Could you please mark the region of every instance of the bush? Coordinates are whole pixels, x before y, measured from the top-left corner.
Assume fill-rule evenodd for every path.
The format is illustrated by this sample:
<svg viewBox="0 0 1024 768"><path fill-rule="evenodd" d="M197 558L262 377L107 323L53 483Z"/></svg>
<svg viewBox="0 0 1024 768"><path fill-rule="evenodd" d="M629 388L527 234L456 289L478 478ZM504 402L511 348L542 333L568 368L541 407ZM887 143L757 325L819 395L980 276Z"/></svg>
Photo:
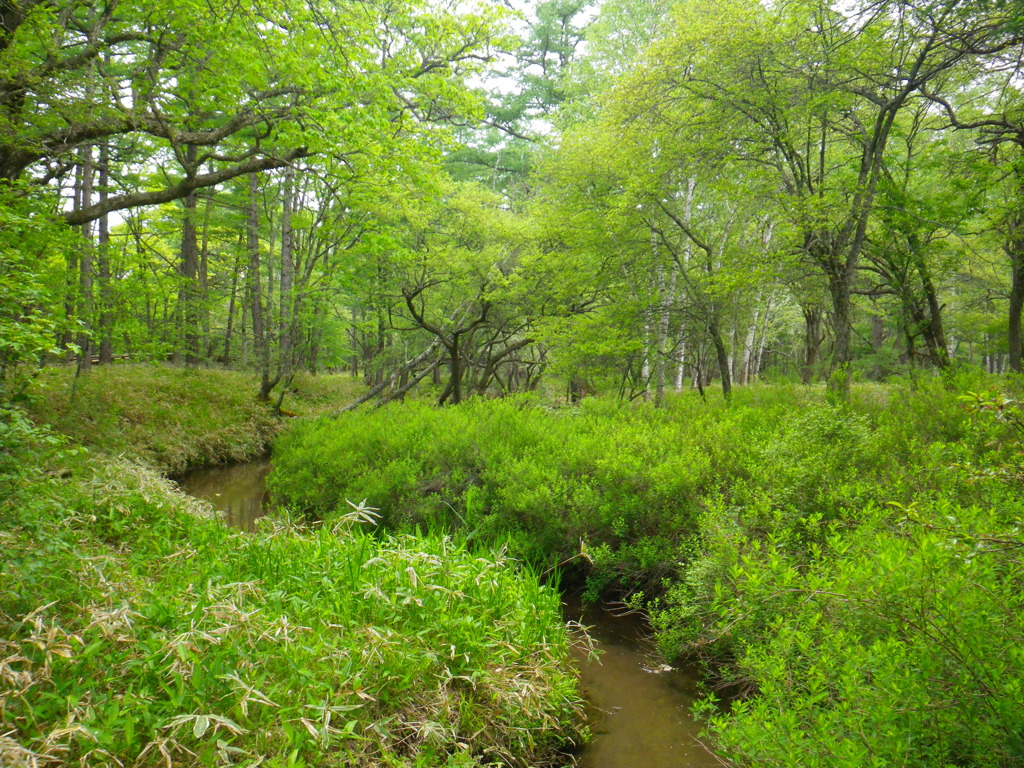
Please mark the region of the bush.
<svg viewBox="0 0 1024 768"><path fill-rule="evenodd" d="M827 440L847 461L830 464L830 452L820 455L814 419L795 434L805 436L819 467L830 467L806 487L799 471L797 487L818 489L811 507L797 501L792 515L772 503L767 476L751 486L763 492L759 503L746 508L723 503L702 516L689 567L662 597L654 617L661 645L668 654L698 653L741 694L725 716L708 701L709 733L738 765L865 766L1019 766L1024 748L1019 718L1024 696L1024 672L1018 650L1024 642L1021 595L1024 507L1019 475L1016 404L993 394L962 399L928 387L916 393L896 390L885 408L865 422L851 414L828 420ZM940 431L923 417L927 401L934 412L951 414ZM784 442L778 448L801 467L800 452ZM781 472L778 488L793 488L793 473Z"/></svg>
<svg viewBox="0 0 1024 768"><path fill-rule="evenodd" d="M722 617L717 631L732 636L736 653L735 676L758 694L733 704L730 715L712 714L710 730L728 757L743 765L860 766L1019 765L1024 754L1019 714L1024 706L1024 673L1020 655L1024 634L1020 528L1005 526L993 512L942 505L897 517L876 508L855 532L834 530L811 562L797 561L781 540L746 558L730 571L728 583L714 602Z"/></svg>
<svg viewBox="0 0 1024 768"><path fill-rule="evenodd" d="M582 539L599 558L591 578L610 588L658 591L664 578L677 576L695 557L687 542L701 531L710 511L722 509L735 516L744 535L764 540L779 526L790 527L807 518L855 524L864 505L952 494L960 501L983 498L984 490L950 474L951 455L982 456L993 433L979 433L953 395L938 384L915 391L863 386L854 405L834 405L800 387L741 389L732 407L704 405L695 394L672 397L665 409L588 399L575 408L548 408L529 400L471 401L455 408L439 409L420 404L395 404L376 412L353 413L301 425L278 442L271 485L276 498L294 510L321 519L346 508L345 499L365 499L382 510L386 525L399 531L422 527L460 530L469 537L511 542L514 553L546 569L575 555ZM956 415L940 434L922 416L928 409ZM815 538L814 530L804 528L802 547Z"/></svg>

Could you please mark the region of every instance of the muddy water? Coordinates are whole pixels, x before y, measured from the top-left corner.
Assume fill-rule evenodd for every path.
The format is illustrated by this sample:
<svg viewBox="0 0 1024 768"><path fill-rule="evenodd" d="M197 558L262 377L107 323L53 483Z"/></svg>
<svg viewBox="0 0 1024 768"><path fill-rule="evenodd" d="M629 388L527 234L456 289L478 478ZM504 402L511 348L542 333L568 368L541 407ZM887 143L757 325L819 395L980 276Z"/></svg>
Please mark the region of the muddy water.
<svg viewBox="0 0 1024 768"><path fill-rule="evenodd" d="M255 528L255 521L266 513L269 496L266 487L266 477L271 467L269 458L242 464L204 469L191 472L179 478L177 482L186 493L209 502L216 509L222 512L228 525L252 532Z"/></svg>
<svg viewBox="0 0 1024 768"><path fill-rule="evenodd" d="M658 657L649 639L650 633L639 615L618 616L600 607L582 607L579 602L570 600L563 606L566 619L586 626L595 647L602 653L595 661L580 650L576 656L587 701L592 740L575 756L579 768L703 768L723 765L696 740L700 727L689 713L697 697L697 678L688 671L670 668ZM208 501L224 513L227 524L252 532L256 520L266 512L268 496L265 481L270 469L269 458L246 464L195 471L177 481L185 492Z"/></svg>
<svg viewBox="0 0 1024 768"><path fill-rule="evenodd" d="M599 607L581 607L578 602L569 601L564 605L565 618L583 623L600 653L599 660L588 660L581 649L577 653L593 738L576 757L580 768L701 768L724 765L697 740L700 727L689 712L699 695L696 676L688 670L669 667L657 654L650 640L650 632L642 618L635 614L618 617Z"/></svg>

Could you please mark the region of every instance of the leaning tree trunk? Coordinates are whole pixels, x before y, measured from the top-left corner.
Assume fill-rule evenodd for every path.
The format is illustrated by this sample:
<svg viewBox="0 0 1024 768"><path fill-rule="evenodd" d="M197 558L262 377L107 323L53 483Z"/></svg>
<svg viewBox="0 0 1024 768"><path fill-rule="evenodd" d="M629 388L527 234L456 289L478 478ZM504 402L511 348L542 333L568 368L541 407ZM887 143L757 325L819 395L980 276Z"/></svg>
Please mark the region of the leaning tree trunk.
<svg viewBox="0 0 1024 768"><path fill-rule="evenodd" d="M727 402L731 396L731 366L728 349L722 336L717 315L717 310L712 309L708 324L708 331L715 349L721 380L723 396Z"/></svg>
<svg viewBox="0 0 1024 768"><path fill-rule="evenodd" d="M911 232L908 236L908 244L915 269L920 280L926 314L921 320L920 330L925 340L932 363L940 369L945 369L951 364L942 319L942 309L932 277L917 235Z"/></svg>

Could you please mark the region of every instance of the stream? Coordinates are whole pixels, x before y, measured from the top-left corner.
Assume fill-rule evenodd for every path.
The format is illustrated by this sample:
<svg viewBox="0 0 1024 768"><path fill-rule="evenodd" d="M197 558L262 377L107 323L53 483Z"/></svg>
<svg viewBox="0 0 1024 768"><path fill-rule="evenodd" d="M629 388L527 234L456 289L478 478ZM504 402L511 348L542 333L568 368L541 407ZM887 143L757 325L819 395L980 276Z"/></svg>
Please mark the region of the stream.
<svg viewBox="0 0 1024 768"><path fill-rule="evenodd" d="M697 676L692 671L670 667L657 654L642 615L618 615L599 606L584 605L574 598L567 598L562 607L566 620L583 624L600 656L594 661L581 650L574 651L587 703L587 714L592 733L591 741L576 754L576 764L583 768L701 768L723 765L696 739L701 727L689 712L698 697ZM267 512L269 497L265 482L271 467L269 457L245 464L194 471L177 480L187 494L206 500L223 513L227 525L253 532L256 520Z"/></svg>
<svg viewBox="0 0 1024 768"><path fill-rule="evenodd" d="M246 463L195 470L177 478L177 482L185 493L206 501L223 514L226 524L252 533L255 529L255 521L266 513L269 505L269 493L266 487L266 478L271 468L269 456Z"/></svg>

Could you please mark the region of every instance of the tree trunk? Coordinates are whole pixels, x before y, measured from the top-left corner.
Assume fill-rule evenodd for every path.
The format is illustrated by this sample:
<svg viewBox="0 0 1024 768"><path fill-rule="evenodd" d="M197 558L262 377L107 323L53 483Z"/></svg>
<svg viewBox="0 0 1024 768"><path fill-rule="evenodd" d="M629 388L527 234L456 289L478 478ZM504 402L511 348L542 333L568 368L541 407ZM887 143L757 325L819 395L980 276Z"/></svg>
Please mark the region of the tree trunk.
<svg viewBox="0 0 1024 768"><path fill-rule="evenodd" d="M658 299L657 332L655 350L655 392L654 401L655 407L660 407L664 404L665 393L667 358L666 354L670 324L669 309L670 286L666 274L665 266L659 255L658 243L656 234L652 230L651 237L652 253L656 261L656 283ZM673 273L673 284L675 277Z"/></svg>
<svg viewBox="0 0 1024 768"><path fill-rule="evenodd" d="M293 291L294 275L294 241L291 223L292 219L294 169L289 165L285 170L282 205L281 232L281 263L279 287L280 293L279 311L280 315L279 332L279 374L287 378L293 372L293 362L295 338L294 299Z"/></svg>
<svg viewBox="0 0 1024 768"><path fill-rule="evenodd" d="M919 331L924 338L932 364L941 369L947 368L950 362L941 313L942 309L932 277L924 254L924 250L916 233L912 232L906 236L914 269L919 277L924 301L922 306ZM919 302L921 297L916 297Z"/></svg>
<svg viewBox="0 0 1024 768"><path fill-rule="evenodd" d="M185 364L190 367L197 366L199 359L199 312L200 290L198 281L199 263L199 251L196 222L197 196L195 190L183 198L183 215L179 267L180 285L178 293L178 307L176 321L178 336L173 362L180 364L183 353ZM186 151L186 160L189 168L193 168L197 157L197 146L189 145Z"/></svg>
<svg viewBox="0 0 1024 768"><path fill-rule="evenodd" d="M241 269L241 261L240 257L236 257L233 264L229 302L224 341L223 364L227 366L231 365L231 356L232 338L237 299L239 276Z"/></svg>
<svg viewBox="0 0 1024 768"><path fill-rule="evenodd" d="M716 351L717 360L721 379L724 400L729 401L731 394L731 364L729 352L721 333L717 316L713 313L709 321L708 330Z"/></svg>
<svg viewBox="0 0 1024 768"><path fill-rule="evenodd" d="M256 174L249 174L249 189L247 239L247 248L249 255L249 272L248 276L254 346L261 379L258 397L261 401L267 401L271 391L276 382L270 383L270 351L264 321L264 309L262 295L262 285L259 243L259 198L258 178Z"/></svg>
<svg viewBox="0 0 1024 768"><path fill-rule="evenodd" d="M240 352L239 359L246 366L249 361L249 339L247 333L249 314L252 303L252 299L249 288L251 284L247 275L246 284L242 291L240 320L238 333Z"/></svg>
<svg viewBox="0 0 1024 768"><path fill-rule="evenodd" d="M98 238L97 249L100 289L99 338L99 363L110 364L113 359L112 343L113 325L112 288L111 284L109 218L105 213L98 221ZM100 149L99 164L99 202L104 203L109 197L109 144L103 144Z"/></svg>
<svg viewBox="0 0 1024 768"><path fill-rule="evenodd" d="M879 380L883 379L885 375L885 371L881 361L881 354L884 341L884 317L880 312L876 311L871 317L871 325L872 329L871 338L872 349L876 357L873 374L874 380Z"/></svg>
<svg viewBox="0 0 1024 768"><path fill-rule="evenodd" d="M678 352L676 358L676 367L674 387L676 393L682 392L684 384L686 371L685 352L686 354L686 345L684 340L680 340L678 348Z"/></svg>
<svg viewBox="0 0 1024 768"><path fill-rule="evenodd" d="M458 335L453 335L453 340L449 349L450 357L451 391L451 400L453 404L459 404L462 400L462 389L463 367L459 339Z"/></svg>
<svg viewBox="0 0 1024 768"><path fill-rule="evenodd" d="M358 308L351 309L352 323L349 330L350 340L350 372L353 377L359 377L360 353L360 345L358 339L358 332L356 327L356 323L359 319L359 312Z"/></svg>
<svg viewBox="0 0 1024 768"><path fill-rule="evenodd" d="M771 313L773 307L775 295L775 287L774 285L769 293L762 317L762 322L758 337L751 375L753 377L759 377L763 370L764 362L764 355L767 343Z"/></svg>
<svg viewBox="0 0 1024 768"><path fill-rule="evenodd" d="M197 330L201 330L203 357L208 360L212 357L213 343L210 330L209 267L209 233L213 191L208 189L205 200L198 274Z"/></svg>
<svg viewBox="0 0 1024 768"><path fill-rule="evenodd" d="M805 323L804 359L801 374L802 383L809 384L813 381L821 343L823 339L822 328L822 313L820 307L811 306L802 308Z"/></svg>
<svg viewBox="0 0 1024 768"><path fill-rule="evenodd" d="M641 382L643 387L642 396L645 402L650 401L651 387L650 389L651 371L650 359L651 349L651 332L650 323L645 323L644 328L644 351L641 366Z"/></svg>
<svg viewBox="0 0 1024 768"><path fill-rule="evenodd" d="M747 384L749 380L751 363L753 357L757 333L760 311L755 309L744 343L739 365L738 378L738 383L742 386ZM757 300L760 301L760 295Z"/></svg>
<svg viewBox="0 0 1024 768"><path fill-rule="evenodd" d="M91 332L93 325L93 247L91 222L81 225L82 242L83 241L80 260L78 320L81 330L78 335L79 359L78 371L83 374L89 374L92 366L92 345ZM81 204L83 208L92 204L92 196L94 171L91 146L86 146L83 151L81 166Z"/></svg>
<svg viewBox="0 0 1024 768"><path fill-rule="evenodd" d="M1022 312L1024 312L1024 225L1013 230L1014 234L1007 239L1005 250L1010 259L1011 273L1011 288L1009 296L1008 319L1008 336L1009 368L1016 373L1022 373L1022 354L1024 347L1022 340Z"/></svg>
<svg viewBox="0 0 1024 768"><path fill-rule="evenodd" d="M832 365L832 371L828 383L828 389L844 399L848 396L851 376L850 365L852 361L852 307L851 294L852 280L843 269L839 274L829 276L829 288L832 301L832 321L834 337Z"/></svg>

